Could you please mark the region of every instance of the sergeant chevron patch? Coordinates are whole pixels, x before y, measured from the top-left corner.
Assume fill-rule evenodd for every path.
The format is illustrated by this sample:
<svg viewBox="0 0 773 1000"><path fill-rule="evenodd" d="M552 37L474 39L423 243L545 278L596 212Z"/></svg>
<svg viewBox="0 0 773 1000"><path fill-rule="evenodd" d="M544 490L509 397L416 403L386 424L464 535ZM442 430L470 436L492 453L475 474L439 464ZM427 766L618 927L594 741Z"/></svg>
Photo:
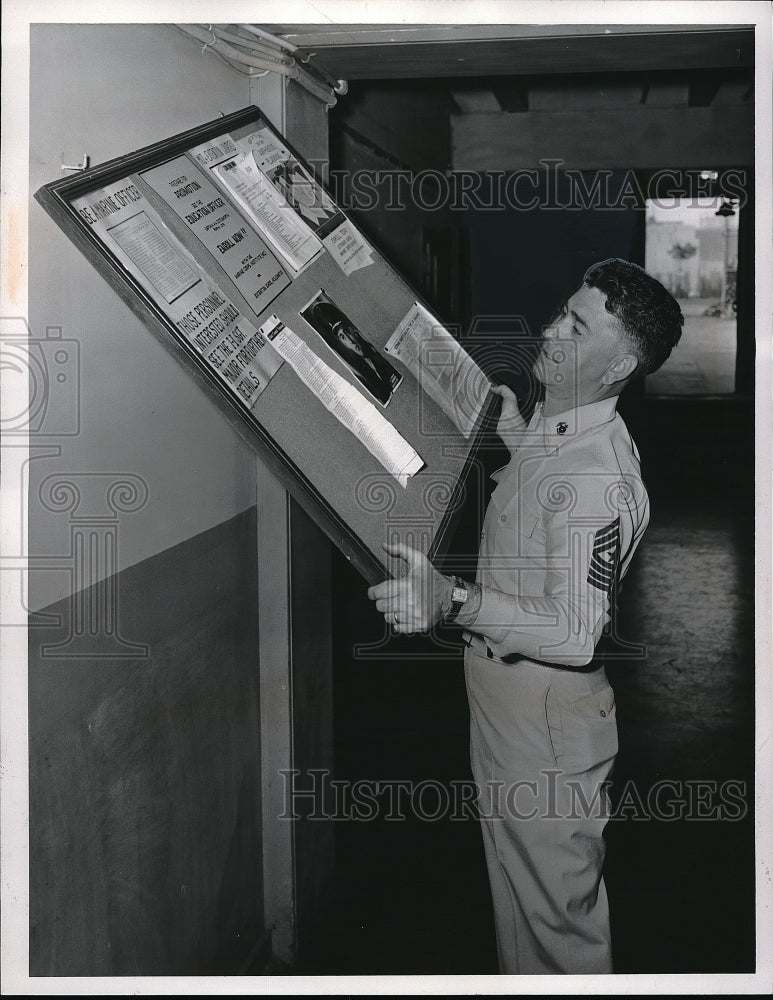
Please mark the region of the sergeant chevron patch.
<svg viewBox="0 0 773 1000"><path fill-rule="evenodd" d="M614 580L620 553L620 522L618 517L606 527L596 532L594 539L594 545L587 579L588 583L600 590L609 593Z"/></svg>

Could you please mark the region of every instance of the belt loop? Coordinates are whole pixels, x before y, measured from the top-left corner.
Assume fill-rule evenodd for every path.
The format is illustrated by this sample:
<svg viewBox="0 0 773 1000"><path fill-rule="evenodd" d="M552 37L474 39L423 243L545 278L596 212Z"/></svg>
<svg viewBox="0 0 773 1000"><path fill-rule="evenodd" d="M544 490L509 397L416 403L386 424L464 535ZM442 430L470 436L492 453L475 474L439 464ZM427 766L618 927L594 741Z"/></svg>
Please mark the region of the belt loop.
<svg viewBox="0 0 773 1000"><path fill-rule="evenodd" d="M495 659L495 655L483 638L466 630L462 632L462 639L466 646L472 648L481 655L480 648L482 644L485 648L485 654L488 659Z"/></svg>

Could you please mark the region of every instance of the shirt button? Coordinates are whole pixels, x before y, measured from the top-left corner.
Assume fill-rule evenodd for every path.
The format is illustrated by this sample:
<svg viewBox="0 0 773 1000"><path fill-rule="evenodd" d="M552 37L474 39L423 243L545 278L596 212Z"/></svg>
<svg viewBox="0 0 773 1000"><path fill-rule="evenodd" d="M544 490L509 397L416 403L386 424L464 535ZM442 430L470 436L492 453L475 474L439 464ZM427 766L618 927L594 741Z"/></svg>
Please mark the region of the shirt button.
<svg viewBox="0 0 773 1000"><path fill-rule="evenodd" d="M559 422L557 426L557 430L559 435L563 435L568 428L568 424L564 422Z"/></svg>
<svg viewBox="0 0 773 1000"><path fill-rule="evenodd" d="M606 717L607 714L605 710L601 708L600 713L601 717Z"/></svg>

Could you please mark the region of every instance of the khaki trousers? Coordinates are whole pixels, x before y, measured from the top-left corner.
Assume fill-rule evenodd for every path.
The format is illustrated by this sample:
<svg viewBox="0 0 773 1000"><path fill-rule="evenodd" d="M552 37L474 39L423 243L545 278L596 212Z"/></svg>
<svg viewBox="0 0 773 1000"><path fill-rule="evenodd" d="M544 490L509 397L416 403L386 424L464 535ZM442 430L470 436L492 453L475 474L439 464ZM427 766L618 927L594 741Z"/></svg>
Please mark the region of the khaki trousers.
<svg viewBox="0 0 773 1000"><path fill-rule="evenodd" d="M595 974L612 972L608 906L602 873L605 849L602 835L609 814L606 787L618 748L614 696L603 668L584 673L523 660L508 664L486 657L484 645L477 641L465 653L465 672L471 717L471 764L479 795L478 802L495 916L500 972L510 974Z"/></svg>

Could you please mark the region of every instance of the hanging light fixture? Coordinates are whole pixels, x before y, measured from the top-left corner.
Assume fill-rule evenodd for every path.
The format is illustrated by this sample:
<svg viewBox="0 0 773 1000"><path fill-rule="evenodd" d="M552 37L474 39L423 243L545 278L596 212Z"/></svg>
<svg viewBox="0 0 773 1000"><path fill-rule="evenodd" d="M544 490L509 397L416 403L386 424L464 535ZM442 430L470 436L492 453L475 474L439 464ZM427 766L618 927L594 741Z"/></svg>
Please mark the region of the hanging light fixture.
<svg viewBox="0 0 773 1000"><path fill-rule="evenodd" d="M736 202L731 199L723 198L721 203L715 214L717 216L728 217L736 215L735 210Z"/></svg>

